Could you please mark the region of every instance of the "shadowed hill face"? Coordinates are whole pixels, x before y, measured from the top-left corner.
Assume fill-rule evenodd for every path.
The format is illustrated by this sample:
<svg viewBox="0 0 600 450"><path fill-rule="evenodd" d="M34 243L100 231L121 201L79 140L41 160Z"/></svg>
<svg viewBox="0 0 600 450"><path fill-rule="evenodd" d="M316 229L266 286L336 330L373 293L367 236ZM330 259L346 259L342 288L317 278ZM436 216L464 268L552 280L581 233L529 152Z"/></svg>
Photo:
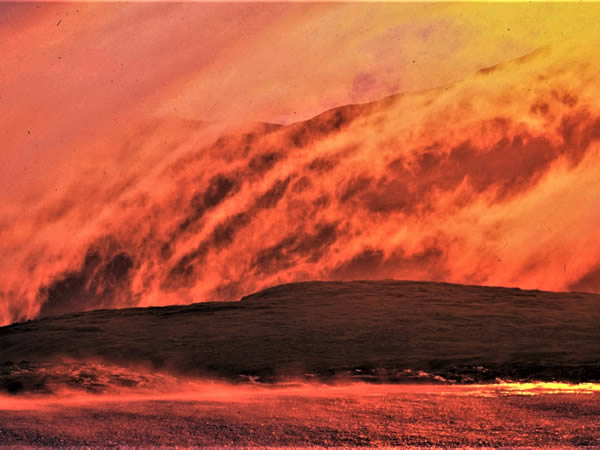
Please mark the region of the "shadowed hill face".
<svg viewBox="0 0 600 450"><path fill-rule="evenodd" d="M208 300L229 300L276 283L312 279L332 280L397 278L532 287L556 290L578 289L600 291L597 277L600 249L596 231L600 225L596 188L600 180L600 68L591 45L573 47L565 44L542 49L518 60L482 71L461 82L425 92L394 96L370 104L344 106L288 126L259 123L225 130L214 124L186 121L157 121L122 138L110 157L115 169L98 176L94 168L79 168L78 182L40 197L17 230L11 224L16 217L1 219L0 324L31 317L98 308L157 305Z"/></svg>
<svg viewBox="0 0 600 450"><path fill-rule="evenodd" d="M147 383L161 374L142 374L151 368L180 376L222 378L232 381L247 381L256 377L265 382L298 377L324 379L335 377L369 381L451 381L467 383L496 380L600 381L600 367L597 356L600 351L600 296L592 294L573 294L422 282L365 281L361 282L308 282L276 286L233 302L215 302L181 306L94 311L32 321L0 328L0 390L25 391L50 391L68 386L92 390L102 390L128 383Z"/></svg>

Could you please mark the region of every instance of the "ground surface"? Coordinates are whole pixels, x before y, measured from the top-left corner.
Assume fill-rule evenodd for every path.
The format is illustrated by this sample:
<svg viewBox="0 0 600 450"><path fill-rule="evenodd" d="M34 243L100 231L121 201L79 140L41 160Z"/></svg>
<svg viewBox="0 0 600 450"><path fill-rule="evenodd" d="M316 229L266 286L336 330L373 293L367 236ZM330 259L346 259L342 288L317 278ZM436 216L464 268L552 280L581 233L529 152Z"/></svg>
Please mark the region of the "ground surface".
<svg viewBox="0 0 600 450"><path fill-rule="evenodd" d="M292 392L241 394L234 390L228 398L139 400L131 401L126 399L87 403L83 399L60 406L42 403L38 406L13 404L14 410L0 410L0 443L5 446L34 445L44 446L171 445L257 445L296 446L319 445L370 446L393 445L442 446L485 445L489 446L600 445L600 393L583 394L501 395L483 396L479 393L458 392L461 386L449 386L451 393L437 391L435 387L421 385L414 389L410 386L361 386Z"/></svg>
<svg viewBox="0 0 600 450"><path fill-rule="evenodd" d="M0 445L12 447L22 445L365 445L600 445L600 384L552 393L552 383L533 395L521 395L527 379L576 383L600 381L600 296L431 283L383 282L314 282L277 286L235 302L87 312L0 327ZM499 391L499 380L517 380L516 389Z"/></svg>

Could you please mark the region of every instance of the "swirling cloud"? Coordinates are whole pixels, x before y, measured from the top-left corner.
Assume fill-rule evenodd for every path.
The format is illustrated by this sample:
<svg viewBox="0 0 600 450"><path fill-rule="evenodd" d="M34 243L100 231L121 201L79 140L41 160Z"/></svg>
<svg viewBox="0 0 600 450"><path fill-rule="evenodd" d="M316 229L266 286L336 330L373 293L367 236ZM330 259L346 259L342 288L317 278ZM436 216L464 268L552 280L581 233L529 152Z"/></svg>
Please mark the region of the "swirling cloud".
<svg viewBox="0 0 600 450"><path fill-rule="evenodd" d="M189 54L178 48L163 71L139 63L153 73L138 90L131 88L138 70L123 75L123 86L109 98L64 72L73 89L91 89L89 100L78 103L69 96L53 115L46 96L28 135L22 121L31 99L16 103L8 132L10 145L28 147L21 156L7 156L3 183L13 186L3 193L4 213L0 218L0 263L0 322L95 308L157 305L233 299L273 284L297 280L402 278L560 290L575 289L600 291L598 272L600 246L597 242L600 120L599 67L595 57L596 41L584 26L577 38L542 46L523 57L475 68L468 57L462 61L463 79L430 88L439 79L430 75L428 90L385 96L388 90L402 87L391 82L384 63L334 78L316 69L311 91L323 94L319 103L293 89L283 99L256 80L256 73L220 101L246 105L231 107L232 120L214 122L214 117L176 118L169 114L185 98L201 101L196 81L209 78L216 83L213 64L239 61L238 68L257 67L267 38L285 25L312 28L319 18L327 24L341 11L352 19L361 10L348 6L275 6L250 19L246 4L235 11L245 33L259 33L247 45L256 51L254 62L223 43L237 41L238 35L210 44L228 54L198 69L196 47ZM57 35L48 48L78 48L82 55L90 49L81 43L96 42L99 34L110 41L123 33L122 24L137 18L154 22L161 9L172 18L179 12L196 11L195 23L220 19L225 10L213 6L201 14L191 6L146 6L119 9L97 6L98 17L89 20L98 34L88 42L90 30L70 30L82 40ZM409 33L377 22L376 30L335 40L327 40L319 49L326 53L333 41L347 49L363 48L366 55L390 52L392 38ZM474 23L460 31L451 6L436 6L436 20L422 17L411 46L447 33L473 33ZM20 37L27 42L55 33L38 29L49 17L30 4L26 13L12 14L26 29ZM296 103L303 116L318 106L363 100L362 95L379 96L380 100L337 107L296 122L286 106ZM147 46L140 41L140 59L158 55L159 31ZM15 75L26 63L38 68L42 54L20 63L15 51L8 55ZM266 93L255 106L245 104L244 87ZM97 117L102 137L82 126ZM38 161L30 176L17 174L17 168ZM355 64L355 58L336 60L337 71ZM46 145L48 152L35 157L35 142ZM27 72L31 82L49 89L50 85ZM56 129L31 144L43 127ZM77 66L79 75L96 73L89 66ZM275 28L257 31L270 18ZM269 82L283 75L276 66ZM260 122L284 116L281 124ZM221 104L218 117L230 110ZM65 5L48 10L64 13ZM327 98L327 85L337 94ZM167 88L150 91L164 82ZM110 115L118 109L118 122ZM112 65L99 64L100 72Z"/></svg>

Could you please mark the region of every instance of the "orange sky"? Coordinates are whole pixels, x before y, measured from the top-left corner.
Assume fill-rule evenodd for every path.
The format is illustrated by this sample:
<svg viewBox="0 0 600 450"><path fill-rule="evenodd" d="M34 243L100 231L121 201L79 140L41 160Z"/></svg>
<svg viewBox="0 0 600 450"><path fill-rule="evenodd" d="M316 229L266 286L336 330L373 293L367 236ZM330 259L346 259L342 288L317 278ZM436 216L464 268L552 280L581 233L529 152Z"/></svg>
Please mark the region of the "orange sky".
<svg viewBox="0 0 600 450"><path fill-rule="evenodd" d="M45 302L58 303L50 311L130 304L160 304L232 298L270 284L309 278L417 278L538 288L599 290L596 191L599 173L596 162L598 66L595 55L600 8L596 5L536 4L471 5L443 4L78 4L0 4L0 137L4 146L0 156L0 239L0 323L37 315ZM399 100L361 111L347 126L331 117L320 127L298 125L309 138L289 138L296 128L254 130L251 142L245 133L259 122L286 124L303 121L335 106L374 101L395 93L418 91ZM501 67L483 74L477 71L497 64ZM414 167L432 165L427 175Z"/></svg>
<svg viewBox="0 0 600 450"><path fill-rule="evenodd" d="M373 100L392 93L429 88L462 78L480 68L515 58L582 28L594 26L593 6L528 5L496 6L419 5L301 4L98 4L88 3L44 4L1 4L0 50L4 61L0 74L1 134L6 150L1 156L0 190L11 197L25 185L72 158L73 149L96 144L108 134L117 133L151 117L181 117L199 120L257 120L287 122L304 119L337 105Z"/></svg>

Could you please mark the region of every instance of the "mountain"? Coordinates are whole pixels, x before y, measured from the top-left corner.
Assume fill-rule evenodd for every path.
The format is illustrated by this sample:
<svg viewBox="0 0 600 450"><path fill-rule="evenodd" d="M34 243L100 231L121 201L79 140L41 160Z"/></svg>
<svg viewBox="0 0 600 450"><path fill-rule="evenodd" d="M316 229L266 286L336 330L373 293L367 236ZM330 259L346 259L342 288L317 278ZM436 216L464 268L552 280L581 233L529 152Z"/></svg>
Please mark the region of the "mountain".
<svg viewBox="0 0 600 450"><path fill-rule="evenodd" d="M1 368L0 382L6 391L45 391L68 387L96 390L110 389L112 384L148 383L147 373L164 373L179 377L223 379L235 382L251 380L266 382L290 379L352 379L381 382L436 381L467 383L506 380L600 381L600 328L600 295L550 292L426 282L390 281L354 281L350 282L309 282L280 285L250 295L237 302L211 302L177 306L102 310L45 318L0 328Z"/></svg>

